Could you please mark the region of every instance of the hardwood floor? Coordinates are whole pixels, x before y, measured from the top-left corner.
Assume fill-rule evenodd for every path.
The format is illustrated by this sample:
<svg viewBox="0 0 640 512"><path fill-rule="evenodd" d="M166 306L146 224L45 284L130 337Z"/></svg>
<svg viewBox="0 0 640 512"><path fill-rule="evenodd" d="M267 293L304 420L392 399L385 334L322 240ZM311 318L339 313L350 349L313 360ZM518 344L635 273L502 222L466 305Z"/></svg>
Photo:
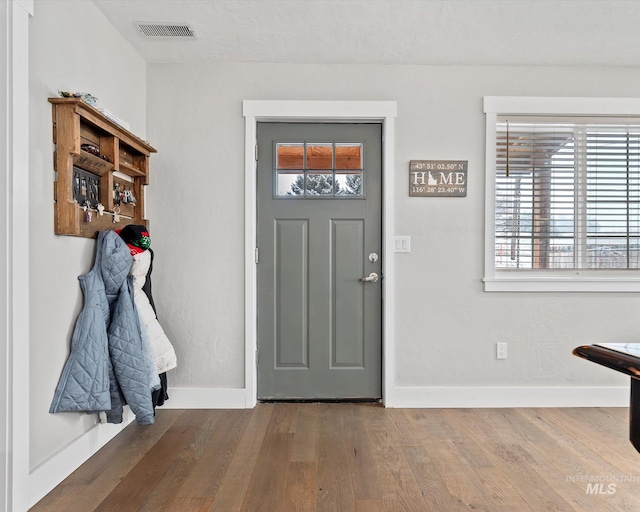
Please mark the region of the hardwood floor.
<svg viewBox="0 0 640 512"><path fill-rule="evenodd" d="M35 512L54 511L75 512L106 511L233 512L322 511L341 512L460 511L464 510L505 512L552 511L600 512L640 510L640 457L628 440L628 409L568 409L390 409L368 404L260 404L252 410L158 410L155 426L129 426L30 510Z"/></svg>

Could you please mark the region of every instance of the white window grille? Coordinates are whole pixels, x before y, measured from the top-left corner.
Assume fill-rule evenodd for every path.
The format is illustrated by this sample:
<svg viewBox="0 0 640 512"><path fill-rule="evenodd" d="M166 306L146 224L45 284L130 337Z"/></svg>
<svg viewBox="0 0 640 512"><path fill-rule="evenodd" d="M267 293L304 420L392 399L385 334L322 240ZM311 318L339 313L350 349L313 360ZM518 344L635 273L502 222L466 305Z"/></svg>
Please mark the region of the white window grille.
<svg viewBox="0 0 640 512"><path fill-rule="evenodd" d="M613 113L602 106L611 100L556 98L484 98L487 117L487 212L485 286L486 290L640 291L640 120L638 100L617 99Z"/></svg>

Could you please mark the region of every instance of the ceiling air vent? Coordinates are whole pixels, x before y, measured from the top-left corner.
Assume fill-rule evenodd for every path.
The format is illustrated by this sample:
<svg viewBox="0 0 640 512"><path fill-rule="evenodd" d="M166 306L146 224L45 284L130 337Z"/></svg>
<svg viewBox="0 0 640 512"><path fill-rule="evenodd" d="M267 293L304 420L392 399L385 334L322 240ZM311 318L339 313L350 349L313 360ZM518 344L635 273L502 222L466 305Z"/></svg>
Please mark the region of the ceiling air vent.
<svg viewBox="0 0 640 512"><path fill-rule="evenodd" d="M192 27L187 24L181 24L173 22L134 22L134 24L141 34L150 38L195 38L196 36Z"/></svg>

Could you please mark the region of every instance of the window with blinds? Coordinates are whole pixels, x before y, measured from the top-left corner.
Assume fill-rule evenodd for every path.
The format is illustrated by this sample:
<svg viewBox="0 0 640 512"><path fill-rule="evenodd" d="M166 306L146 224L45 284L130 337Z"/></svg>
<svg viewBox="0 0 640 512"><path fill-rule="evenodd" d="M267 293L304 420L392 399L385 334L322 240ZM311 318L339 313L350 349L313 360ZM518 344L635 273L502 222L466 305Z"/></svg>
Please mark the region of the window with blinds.
<svg viewBox="0 0 640 512"><path fill-rule="evenodd" d="M495 161L495 270L573 269L607 270L640 268L640 118L612 117L527 116L497 115L496 120Z"/></svg>

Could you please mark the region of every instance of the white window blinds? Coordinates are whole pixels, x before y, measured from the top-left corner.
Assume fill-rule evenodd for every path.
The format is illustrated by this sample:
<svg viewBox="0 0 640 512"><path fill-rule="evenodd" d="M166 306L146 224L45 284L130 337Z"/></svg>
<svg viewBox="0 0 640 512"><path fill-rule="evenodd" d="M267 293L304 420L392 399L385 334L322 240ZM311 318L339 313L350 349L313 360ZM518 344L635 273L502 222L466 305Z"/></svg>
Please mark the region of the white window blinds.
<svg viewBox="0 0 640 512"><path fill-rule="evenodd" d="M496 131L495 202L495 268L528 270L543 269L639 269L640 260L640 118L605 117L525 116L497 115Z"/></svg>

